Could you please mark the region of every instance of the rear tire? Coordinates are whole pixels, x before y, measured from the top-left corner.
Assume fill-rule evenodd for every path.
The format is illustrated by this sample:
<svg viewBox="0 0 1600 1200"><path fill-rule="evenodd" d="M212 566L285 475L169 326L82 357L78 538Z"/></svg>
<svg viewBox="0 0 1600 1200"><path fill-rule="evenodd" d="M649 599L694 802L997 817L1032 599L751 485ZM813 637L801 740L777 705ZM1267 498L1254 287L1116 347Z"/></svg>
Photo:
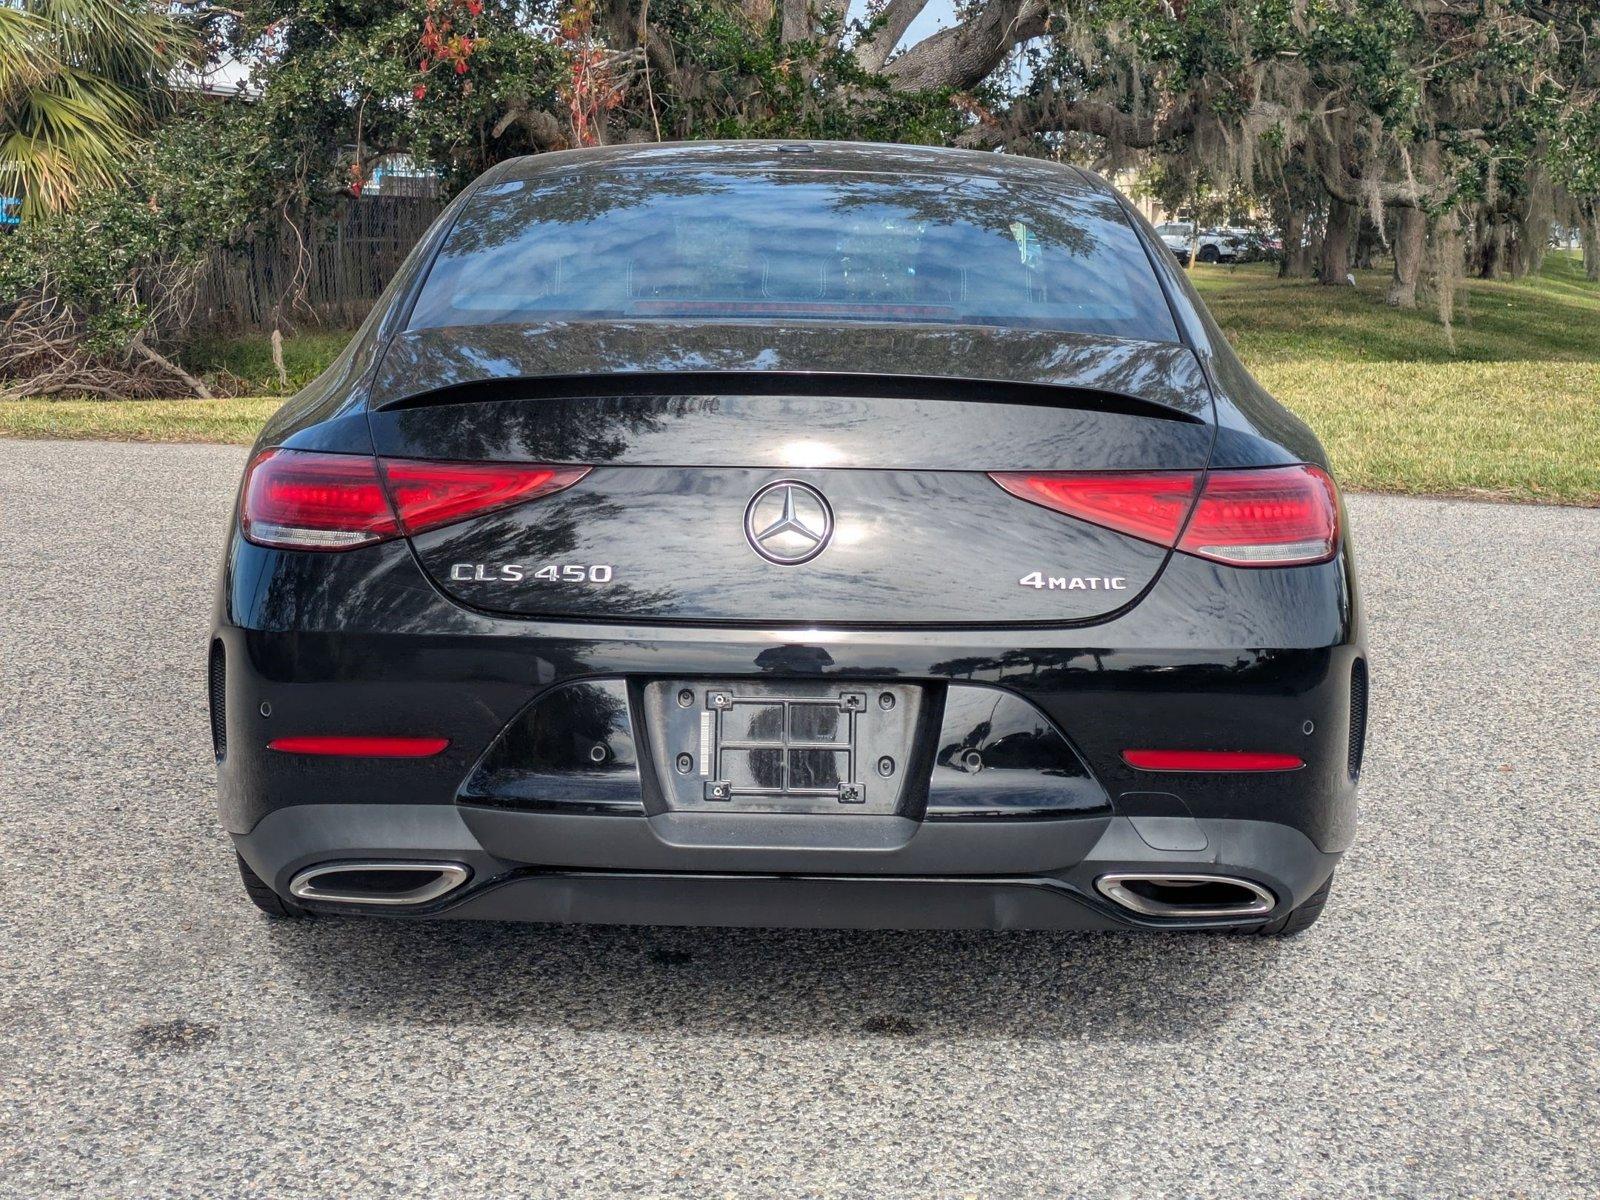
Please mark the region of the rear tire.
<svg viewBox="0 0 1600 1200"><path fill-rule="evenodd" d="M252 903L262 912L275 919L300 919L309 915L306 909L281 897L257 875L242 856L236 854L237 863L244 889Z"/></svg>
<svg viewBox="0 0 1600 1200"><path fill-rule="evenodd" d="M1218 248L1212 245L1208 245L1201 247L1198 253L1198 260L1202 263L1213 264L1219 261L1220 255Z"/></svg>
<svg viewBox="0 0 1600 1200"><path fill-rule="evenodd" d="M1293 936L1307 929L1319 919L1330 895L1334 877L1330 874L1325 883L1300 905L1281 917L1257 930L1261 936Z"/></svg>

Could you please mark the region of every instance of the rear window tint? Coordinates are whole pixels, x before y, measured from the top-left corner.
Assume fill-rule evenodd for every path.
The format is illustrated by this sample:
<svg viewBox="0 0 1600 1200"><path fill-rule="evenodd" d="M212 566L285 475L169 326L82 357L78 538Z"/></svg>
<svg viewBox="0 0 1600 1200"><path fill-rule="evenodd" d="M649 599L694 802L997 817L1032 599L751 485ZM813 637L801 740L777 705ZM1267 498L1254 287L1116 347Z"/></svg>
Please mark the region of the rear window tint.
<svg viewBox="0 0 1600 1200"><path fill-rule="evenodd" d="M787 171L618 171L543 176L495 185L469 202L448 236L413 309L410 327L621 319L764 319L984 325L1097 333L1144 340L1177 341L1173 319L1141 244L1112 196L982 178Z"/></svg>

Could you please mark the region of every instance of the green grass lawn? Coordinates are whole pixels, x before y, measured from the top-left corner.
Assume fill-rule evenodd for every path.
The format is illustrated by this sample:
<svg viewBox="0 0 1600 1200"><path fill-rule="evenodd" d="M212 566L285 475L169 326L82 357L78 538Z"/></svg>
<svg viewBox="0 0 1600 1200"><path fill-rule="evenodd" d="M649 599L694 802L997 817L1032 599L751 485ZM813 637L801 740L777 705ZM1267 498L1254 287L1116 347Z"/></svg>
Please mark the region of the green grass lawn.
<svg viewBox="0 0 1600 1200"><path fill-rule="evenodd" d="M280 395L208 400L190 399L121 401L42 399L0 401L0 437L251 444L268 417L285 401Z"/></svg>
<svg viewBox="0 0 1600 1200"><path fill-rule="evenodd" d="M1600 287L1586 282L1574 256L1551 255L1541 276L1516 283L1473 281L1463 290L1450 332L1430 310L1400 312L1383 305L1386 272L1359 273L1356 288L1327 288L1301 281L1281 281L1265 266L1199 268L1195 283L1260 382L1317 430L1345 487L1358 490L1462 495L1600 505Z"/></svg>
<svg viewBox="0 0 1600 1200"><path fill-rule="evenodd" d="M1514 283L1471 281L1463 290L1450 332L1429 311L1401 312L1384 306L1385 272L1360 272L1356 288L1325 288L1303 281L1279 281L1270 266L1197 267L1194 281L1239 351L1266 387L1311 424L1327 447L1344 486L1355 490L1459 495L1600 505L1600 287L1585 282L1574 256L1551 255L1540 277ZM249 442L280 400L268 340L258 337L208 340L188 350L187 365L246 398L214 401L0 401L0 436ZM287 340L284 356L292 388L305 384L339 351L345 334L312 334Z"/></svg>
<svg viewBox="0 0 1600 1200"><path fill-rule="evenodd" d="M183 351L184 366L210 382L214 387L236 395L272 394L297 391L315 378L344 347L350 336L349 331L309 332L285 339L283 349L287 389L281 387L272 359L270 339L266 336L208 337L198 340Z"/></svg>

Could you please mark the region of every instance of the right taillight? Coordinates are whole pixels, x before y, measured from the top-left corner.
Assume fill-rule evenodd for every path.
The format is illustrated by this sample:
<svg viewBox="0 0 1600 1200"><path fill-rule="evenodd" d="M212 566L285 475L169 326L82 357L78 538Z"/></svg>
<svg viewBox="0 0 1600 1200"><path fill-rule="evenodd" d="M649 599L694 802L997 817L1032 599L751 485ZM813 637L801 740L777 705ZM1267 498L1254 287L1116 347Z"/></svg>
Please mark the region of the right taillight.
<svg viewBox="0 0 1600 1200"><path fill-rule="evenodd" d="M1233 566L1258 567L1302 565L1325 561L1336 554L1339 536L1337 491L1331 478L1317 467L1303 464L1286 467L1212 471L1204 475L1192 471L995 473L990 477L1014 495L1077 518L1144 540Z"/></svg>
<svg viewBox="0 0 1600 1200"><path fill-rule="evenodd" d="M1331 477L1314 466L1300 465L1278 468L1210 472L1177 549L1233 566L1286 566L1328 561L1337 551L1339 532L1337 491Z"/></svg>

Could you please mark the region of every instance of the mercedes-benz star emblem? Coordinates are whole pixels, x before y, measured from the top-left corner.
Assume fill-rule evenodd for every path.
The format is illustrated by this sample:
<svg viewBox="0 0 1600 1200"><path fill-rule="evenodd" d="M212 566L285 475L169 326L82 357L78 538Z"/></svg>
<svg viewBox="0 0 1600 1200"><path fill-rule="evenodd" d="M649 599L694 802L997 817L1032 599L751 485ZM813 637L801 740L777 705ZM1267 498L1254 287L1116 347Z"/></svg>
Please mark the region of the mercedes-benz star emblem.
<svg viewBox="0 0 1600 1200"><path fill-rule="evenodd" d="M826 548L833 530L833 516L828 501L815 489L798 481L780 480L764 486L751 498L745 513L745 532L752 547L763 557L776 564L793 565L806 562L814 558Z"/></svg>

